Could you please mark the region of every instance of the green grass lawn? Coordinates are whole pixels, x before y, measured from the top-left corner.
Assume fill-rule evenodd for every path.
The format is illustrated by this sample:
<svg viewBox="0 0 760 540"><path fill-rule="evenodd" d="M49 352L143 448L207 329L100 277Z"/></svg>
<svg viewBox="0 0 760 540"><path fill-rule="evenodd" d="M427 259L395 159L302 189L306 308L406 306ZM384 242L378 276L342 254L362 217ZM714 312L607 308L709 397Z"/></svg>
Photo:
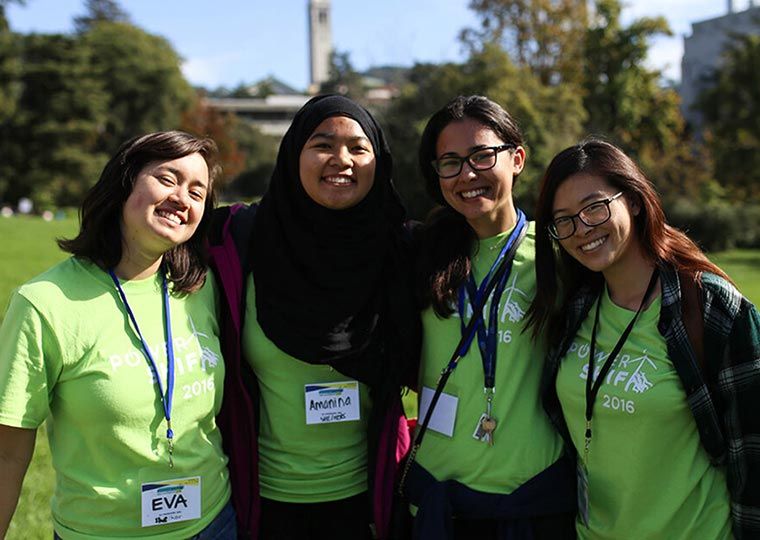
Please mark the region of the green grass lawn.
<svg viewBox="0 0 760 540"><path fill-rule="evenodd" d="M61 221L45 222L38 218L0 218L0 236L3 246L3 263L0 267L0 321L12 290L25 281L66 257L57 247L54 241L57 237L74 235L77 224L75 218ZM50 463L50 456L44 430L40 430L33 460L25 480L20 501L7 536L8 540L48 540L53 536L49 513L49 500L53 488L54 476ZM734 279L742 292L756 304L760 304L760 250L734 250L714 255L713 259ZM417 411L413 393L409 393L404 400L408 411Z"/></svg>
<svg viewBox="0 0 760 540"><path fill-rule="evenodd" d="M711 255L711 259L727 273L734 281L741 292L757 306L760 306L760 250L732 250L725 252Z"/></svg>
<svg viewBox="0 0 760 540"><path fill-rule="evenodd" d="M55 238L71 236L77 231L77 220L72 218L60 221L46 222L37 217L16 217L12 218L0 218L0 241L3 246L3 262L0 268L0 321L2 321L10 294L19 285L67 256L60 251L55 243ZM54 475L50 463L50 454L44 429L39 429L34 457L26 476L22 491L21 498L7 535L7 540L50 540L53 534L50 516L50 498L54 483Z"/></svg>

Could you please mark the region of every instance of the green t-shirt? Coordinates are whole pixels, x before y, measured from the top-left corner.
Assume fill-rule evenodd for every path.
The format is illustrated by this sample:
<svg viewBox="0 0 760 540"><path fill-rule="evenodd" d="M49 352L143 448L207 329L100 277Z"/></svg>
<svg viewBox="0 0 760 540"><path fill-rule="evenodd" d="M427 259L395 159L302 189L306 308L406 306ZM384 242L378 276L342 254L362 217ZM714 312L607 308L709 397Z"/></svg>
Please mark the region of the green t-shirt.
<svg viewBox="0 0 760 540"><path fill-rule="evenodd" d="M71 257L16 290L0 330L0 424L34 430L46 420L57 486L52 500L54 528L63 539L87 540L119 536L150 539L188 538L206 527L231 497L226 462L215 417L221 405L224 370L219 344L214 281L210 278L199 292L180 298L171 296L170 304L176 367L172 419L175 441L173 470L168 465L165 417L149 365L109 275L91 263ZM201 480L201 518L169 524L141 527L141 486L148 483L199 476ZM165 389L166 361L161 280L158 275L145 280L123 282L123 289L156 362Z"/></svg>
<svg viewBox="0 0 760 540"><path fill-rule="evenodd" d="M365 384L355 383L359 393L358 420L313 424L307 424L307 408L312 402L305 394L306 386L352 381L328 365L314 365L303 362L280 350L264 333L257 321L254 284L252 276L247 279L246 312L243 334L243 350L257 377L260 392L259 459L259 480L261 497L286 502L309 503L332 501L351 497L367 490L367 422L371 407L368 389Z"/></svg>
<svg viewBox="0 0 760 540"><path fill-rule="evenodd" d="M712 466L700 442L696 424L688 406L684 389L667 352L666 342L657 329L661 301L658 297L640 316L600 388L593 410L593 435L588 454L589 528L578 522L577 529L580 539L617 539L624 538L673 540L702 538L714 540L731 538L728 492L724 472ZM574 444L583 460L585 422L585 391L591 333L596 309L594 305L561 363L556 385L563 412ZM605 289L601 303L594 368L597 373L634 315L633 311L614 305Z"/></svg>
<svg viewBox="0 0 760 540"><path fill-rule="evenodd" d="M492 447L472 437L486 405L482 360L476 339L449 379L444 392L458 399L452 437L429 429L416 460L438 480L454 479L481 492L508 494L554 463L562 453L562 441L551 425L541 405L539 387L545 348L531 340L529 333L523 333L525 313L535 294L534 251L535 231L534 224L530 223L528 232L516 253L512 269L500 301L497 337L496 380L492 415L498 422ZM423 314L424 333L419 385L434 389L441 370L449 360L461 336L459 312L446 319L439 319L430 307ZM480 241L472 260L475 281L479 284L490 268L509 235L510 231ZM488 318L489 301L484 311L486 322Z"/></svg>

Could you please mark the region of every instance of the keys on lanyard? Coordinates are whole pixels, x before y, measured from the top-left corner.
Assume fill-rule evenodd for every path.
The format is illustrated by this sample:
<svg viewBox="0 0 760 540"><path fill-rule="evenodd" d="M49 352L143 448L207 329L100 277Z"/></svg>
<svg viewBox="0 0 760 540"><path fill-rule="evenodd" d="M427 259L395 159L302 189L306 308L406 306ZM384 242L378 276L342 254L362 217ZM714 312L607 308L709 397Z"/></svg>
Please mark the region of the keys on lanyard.
<svg viewBox="0 0 760 540"><path fill-rule="evenodd" d="M164 314L164 321L167 356L167 368L166 391L164 392L157 366L149 347L140 330L136 319L118 279L113 270L109 268L108 272L114 283L137 336L141 341L143 352L147 359L158 386L159 396L161 400L167 425L167 430L166 434L170 468L174 467L173 456L173 439L174 435L171 422L171 415L174 386L174 358L169 299L167 279L164 272L162 283Z"/></svg>
<svg viewBox="0 0 760 540"><path fill-rule="evenodd" d="M493 445L493 435L498 423L492 413L495 390L495 378L498 319L501 298L510 274L515 251L511 249L515 243L520 241L523 235L523 230L527 225L524 213L519 210L516 226L478 288L471 273L464 287L460 288L458 304L462 334L465 334L466 296L471 306L485 306L487 291L493 290L490 302L488 326L486 328L482 310L474 311L472 315L476 320L476 328L484 375L484 392L486 396L486 411L480 416L473 437ZM472 342L472 336L463 345L460 355L466 354ZM509 251L512 256L505 256Z"/></svg>

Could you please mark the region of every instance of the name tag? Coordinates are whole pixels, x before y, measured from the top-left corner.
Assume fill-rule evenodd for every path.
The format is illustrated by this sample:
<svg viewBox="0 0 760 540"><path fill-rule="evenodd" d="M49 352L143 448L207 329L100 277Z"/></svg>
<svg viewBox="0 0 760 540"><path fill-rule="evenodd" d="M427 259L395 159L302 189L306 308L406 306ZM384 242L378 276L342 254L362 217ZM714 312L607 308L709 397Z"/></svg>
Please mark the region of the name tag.
<svg viewBox="0 0 760 540"><path fill-rule="evenodd" d="M433 412L429 423L428 428L449 437L453 436L458 400L456 396L442 392ZM434 394L434 390L428 387L423 387L420 395L418 420L420 424L424 421L425 416L432 400Z"/></svg>
<svg viewBox="0 0 760 540"><path fill-rule="evenodd" d="M176 479L141 484L142 527L147 527L197 519L201 517L201 477L192 477L188 478Z"/></svg>
<svg viewBox="0 0 760 540"><path fill-rule="evenodd" d="M306 425L333 423L360 420L360 407L359 384L357 380L331 383L318 383L305 385L305 401Z"/></svg>

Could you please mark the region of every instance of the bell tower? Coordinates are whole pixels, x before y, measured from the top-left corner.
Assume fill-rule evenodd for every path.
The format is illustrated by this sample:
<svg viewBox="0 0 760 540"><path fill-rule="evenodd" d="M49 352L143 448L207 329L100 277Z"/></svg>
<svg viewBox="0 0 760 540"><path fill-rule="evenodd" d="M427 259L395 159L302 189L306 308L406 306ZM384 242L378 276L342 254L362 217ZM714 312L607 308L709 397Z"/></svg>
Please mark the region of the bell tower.
<svg viewBox="0 0 760 540"><path fill-rule="evenodd" d="M330 10L330 0L309 0L308 5L309 27L310 78L310 92L315 94L321 84L329 79L330 62L332 51L332 44Z"/></svg>

